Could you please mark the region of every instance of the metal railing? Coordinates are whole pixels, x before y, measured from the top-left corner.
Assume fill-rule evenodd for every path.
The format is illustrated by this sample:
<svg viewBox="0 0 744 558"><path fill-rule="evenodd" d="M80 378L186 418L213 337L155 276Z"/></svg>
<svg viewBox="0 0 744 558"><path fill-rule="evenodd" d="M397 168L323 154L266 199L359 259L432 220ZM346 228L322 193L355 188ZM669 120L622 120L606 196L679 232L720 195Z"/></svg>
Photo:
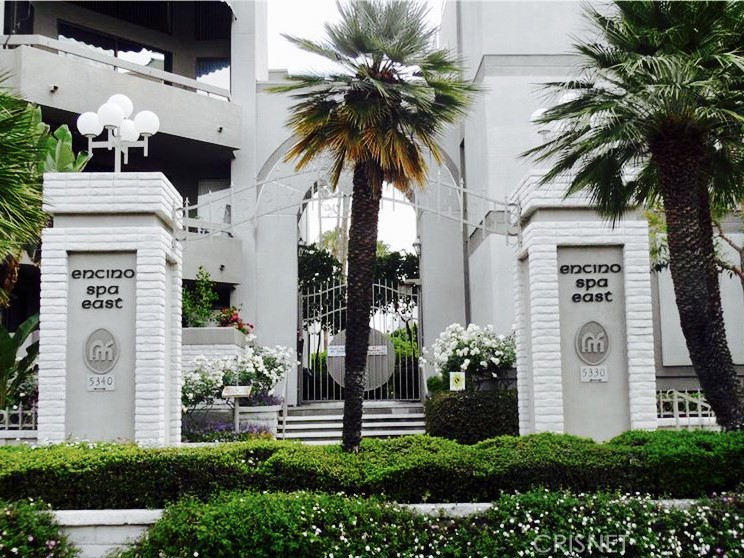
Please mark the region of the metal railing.
<svg viewBox="0 0 744 558"><path fill-rule="evenodd" d="M657 416L660 428L673 428L677 429L692 428L717 428L715 416L712 409L700 391L676 390L657 391Z"/></svg>
<svg viewBox="0 0 744 558"><path fill-rule="evenodd" d="M228 101L231 99L230 91L189 78L161 70L144 66L115 57L97 52L90 48L40 35L0 35L0 45L4 48L13 48L21 46L27 46L58 54L72 56L110 68L115 71L121 71L141 78L159 82L167 85L204 94Z"/></svg>
<svg viewBox="0 0 744 558"><path fill-rule="evenodd" d="M36 406L26 407L20 405L15 408L11 408L0 410L0 431L37 430L37 410Z"/></svg>

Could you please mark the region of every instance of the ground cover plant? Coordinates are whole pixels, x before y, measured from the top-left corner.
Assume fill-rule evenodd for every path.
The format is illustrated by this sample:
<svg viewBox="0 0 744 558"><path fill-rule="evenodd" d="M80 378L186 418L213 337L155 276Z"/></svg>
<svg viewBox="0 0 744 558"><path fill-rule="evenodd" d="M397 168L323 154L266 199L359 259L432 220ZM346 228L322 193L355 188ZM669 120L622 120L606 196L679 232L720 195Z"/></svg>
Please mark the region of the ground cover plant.
<svg viewBox="0 0 744 558"><path fill-rule="evenodd" d="M34 558L73 558L78 555L77 551L69 544L66 537L61 534L59 526L55 523L51 514L43 504L33 501L11 502L0 501L0 556L5 557Z"/></svg>
<svg viewBox="0 0 744 558"><path fill-rule="evenodd" d="M502 436L470 446L430 436L413 436L384 440L365 440L358 454L344 453L339 446L313 447L290 442L261 439L206 447L157 449L115 444L82 444L35 448L0 448L0 499L41 498L58 509L158 508L189 494L203 499L223 490L246 489L281 491L312 490L376 496L400 502L445 502L492 501L503 492L524 491L540 487L580 491L616 490L682 498L698 497L736 489L744 480L744 432L631 432L604 444L566 435L544 434L520 437Z"/></svg>
<svg viewBox="0 0 744 558"><path fill-rule="evenodd" d="M207 504L189 498L167 509L163 517L136 546L121 553L118 558L146 558L207 556L211 558L248 558L380 556L414 557L425 556L451 557L586 556L619 556L634 557L664 556L681 557L718 556L744 557L744 499L736 495L694 505L689 509L666 509L647 497L606 494L579 495L563 492L534 491L524 494L504 495L498 498L490 511L465 518L426 517L408 509L377 499L348 498L341 495L302 493L281 494L240 492L220 495Z"/></svg>

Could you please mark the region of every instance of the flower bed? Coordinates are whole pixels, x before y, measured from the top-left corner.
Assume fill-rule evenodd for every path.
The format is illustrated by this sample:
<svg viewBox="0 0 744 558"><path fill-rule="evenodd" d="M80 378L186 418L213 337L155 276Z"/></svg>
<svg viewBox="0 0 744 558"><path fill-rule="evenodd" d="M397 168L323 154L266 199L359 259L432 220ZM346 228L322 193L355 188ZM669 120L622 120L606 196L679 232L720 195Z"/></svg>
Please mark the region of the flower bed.
<svg viewBox="0 0 744 558"><path fill-rule="evenodd" d="M743 556L744 540L740 535L744 518L744 499L740 496L698 504L686 510L663 508L646 497L628 497L615 494L576 495L560 492L535 491L526 494L500 496L490 511L465 518L427 517L377 499L346 498L342 496L304 493L284 494L236 493L221 495L208 504L189 499L167 509L163 517L136 546L121 553L119 558L156 558L164 556L207 556L211 558L250 558L378 556L416 557L420 556L457 557L579 556L600 555L697 557L702 556Z"/></svg>
<svg viewBox="0 0 744 558"><path fill-rule="evenodd" d="M39 448L0 448L0 498L42 498L57 509L158 508L189 493L203 499L223 490L232 489L344 491L349 494L377 494L399 502L485 502L494 500L504 491L524 491L539 487L587 492L608 489L684 498L733 490L744 481L744 432L666 432L628 433L604 445L566 435L545 434L520 437L499 437L471 446L426 436L412 436L387 440L364 440L359 454L346 454L338 446L316 447L264 439L204 448L147 449L129 445L78 444Z"/></svg>

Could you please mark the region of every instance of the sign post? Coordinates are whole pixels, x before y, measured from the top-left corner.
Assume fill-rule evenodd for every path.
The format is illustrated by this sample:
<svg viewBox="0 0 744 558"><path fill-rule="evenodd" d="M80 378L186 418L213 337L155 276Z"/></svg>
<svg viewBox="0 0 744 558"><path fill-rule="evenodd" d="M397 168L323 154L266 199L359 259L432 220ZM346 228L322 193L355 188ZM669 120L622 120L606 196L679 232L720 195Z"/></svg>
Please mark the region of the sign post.
<svg viewBox="0 0 744 558"><path fill-rule="evenodd" d="M181 206L181 196L161 173L57 173L44 176L44 209L54 217L54 227L43 231L39 381L39 440L49 442L72 440L111 441L134 441L145 444L166 444L180 441L181 335L181 247L173 236L181 224L175 210Z"/></svg>

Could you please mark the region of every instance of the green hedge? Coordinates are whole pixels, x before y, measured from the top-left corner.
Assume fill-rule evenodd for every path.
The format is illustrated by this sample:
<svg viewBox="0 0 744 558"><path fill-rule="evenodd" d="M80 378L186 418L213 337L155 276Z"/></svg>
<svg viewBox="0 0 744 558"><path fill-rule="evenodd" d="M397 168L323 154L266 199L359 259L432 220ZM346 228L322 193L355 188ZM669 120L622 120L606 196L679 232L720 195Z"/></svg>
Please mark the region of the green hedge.
<svg viewBox="0 0 744 558"><path fill-rule="evenodd" d="M543 556L674 556L681 557L718 556L742 556L744 549L740 526L744 518L744 500L738 496L697 505L687 510L666 510L646 497L626 497L615 494L574 495L560 492L534 491L525 494L500 496L491 511L464 518L428 517L377 499L346 498L338 495L300 493L284 494L235 493L222 495L207 504L191 499L182 501L166 510L163 517L136 546L120 553L119 558L201 557L218 558L299 558L363 556L394 556L403 557L436 556L441 558Z"/></svg>
<svg viewBox="0 0 744 558"><path fill-rule="evenodd" d="M444 392L435 394L425 403L426 429L428 434L457 441L462 444L472 444L498 436L519 434L517 395L515 391L484 391L464 392Z"/></svg>
<svg viewBox="0 0 744 558"><path fill-rule="evenodd" d="M202 499L222 490L249 489L281 491L312 490L367 495L375 494L400 502L492 501L504 491L525 491L539 487L588 491L608 489L684 498L732 490L744 481L744 432L660 432L626 434L604 445L567 435L544 434L520 437L502 436L470 446L422 435L383 440L364 440L358 454L345 454L339 446L305 446L295 443L260 440L198 448L144 449L125 445L82 445L0 450L0 498L41 498L58 509L160 507L189 493Z"/></svg>
<svg viewBox="0 0 744 558"><path fill-rule="evenodd" d="M46 507L38 502L8 502L0 501L0 556L7 557L32 558L73 558L78 555L77 551L62 534L59 527Z"/></svg>

